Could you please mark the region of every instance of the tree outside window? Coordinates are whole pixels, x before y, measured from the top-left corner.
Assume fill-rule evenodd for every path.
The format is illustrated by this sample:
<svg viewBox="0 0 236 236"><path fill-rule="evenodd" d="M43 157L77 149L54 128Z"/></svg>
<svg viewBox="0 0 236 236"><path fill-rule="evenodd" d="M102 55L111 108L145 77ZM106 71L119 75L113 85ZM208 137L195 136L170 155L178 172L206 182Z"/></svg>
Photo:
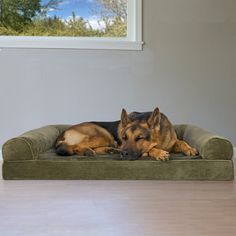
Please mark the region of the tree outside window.
<svg viewBox="0 0 236 236"><path fill-rule="evenodd" d="M47 36L92 37L127 37L127 0L0 0L0 36Z"/></svg>

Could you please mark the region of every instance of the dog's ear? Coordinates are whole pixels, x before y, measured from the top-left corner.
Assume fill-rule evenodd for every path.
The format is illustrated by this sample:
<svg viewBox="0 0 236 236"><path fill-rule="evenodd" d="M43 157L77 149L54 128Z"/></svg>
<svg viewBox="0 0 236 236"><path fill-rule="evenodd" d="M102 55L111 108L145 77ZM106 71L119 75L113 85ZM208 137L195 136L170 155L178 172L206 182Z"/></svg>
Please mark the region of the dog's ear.
<svg viewBox="0 0 236 236"><path fill-rule="evenodd" d="M131 124L131 121L128 115L126 110L124 109L122 109L121 117L121 121L122 127L126 127L130 122Z"/></svg>
<svg viewBox="0 0 236 236"><path fill-rule="evenodd" d="M148 118L148 123L150 127L150 128L154 128L158 126L160 123L161 118L161 114L159 108L155 108L151 115L150 116L149 120Z"/></svg>

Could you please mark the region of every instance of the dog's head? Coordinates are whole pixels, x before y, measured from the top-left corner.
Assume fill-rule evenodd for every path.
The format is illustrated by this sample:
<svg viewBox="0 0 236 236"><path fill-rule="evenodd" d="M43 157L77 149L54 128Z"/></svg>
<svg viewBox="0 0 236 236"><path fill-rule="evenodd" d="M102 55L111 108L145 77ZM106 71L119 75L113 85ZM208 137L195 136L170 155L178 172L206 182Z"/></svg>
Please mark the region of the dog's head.
<svg viewBox="0 0 236 236"><path fill-rule="evenodd" d="M153 112L147 113L139 113L135 112L128 115L125 109L122 110L120 126L119 132L119 136L121 141L121 155L122 159L132 160L136 160L150 151L153 147L157 145L156 140L160 130L160 126L161 114L157 107Z"/></svg>

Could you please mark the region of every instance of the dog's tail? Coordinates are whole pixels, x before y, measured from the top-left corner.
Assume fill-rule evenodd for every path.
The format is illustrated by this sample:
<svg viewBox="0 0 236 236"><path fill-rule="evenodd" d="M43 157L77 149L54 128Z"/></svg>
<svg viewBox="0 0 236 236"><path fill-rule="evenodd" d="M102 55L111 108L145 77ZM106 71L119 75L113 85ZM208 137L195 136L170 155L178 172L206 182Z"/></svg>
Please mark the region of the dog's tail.
<svg viewBox="0 0 236 236"><path fill-rule="evenodd" d="M70 156L74 154L68 149L68 145L66 144L59 144L56 148L56 154L62 156Z"/></svg>

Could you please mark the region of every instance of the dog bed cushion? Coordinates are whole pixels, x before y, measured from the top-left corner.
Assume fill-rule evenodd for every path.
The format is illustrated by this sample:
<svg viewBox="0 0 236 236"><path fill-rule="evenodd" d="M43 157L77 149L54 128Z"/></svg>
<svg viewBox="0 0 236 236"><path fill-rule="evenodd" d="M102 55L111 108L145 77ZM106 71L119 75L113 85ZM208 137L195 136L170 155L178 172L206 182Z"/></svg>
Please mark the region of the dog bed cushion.
<svg viewBox="0 0 236 236"><path fill-rule="evenodd" d="M121 161L117 155L107 155L96 157L83 157L79 156L61 157L55 154L54 146L57 138L70 125L51 125L27 132L20 136L9 140L3 146L2 152L4 161L3 166L3 178L6 179L148 179L171 180L232 180L234 177L234 172L232 159L233 153L233 147L229 140L211 133L198 127L190 125L174 125L178 138L184 140L199 151L199 156L193 157L186 157L181 154L171 154L170 161L166 162L157 161L150 158L142 158L136 161Z"/></svg>

